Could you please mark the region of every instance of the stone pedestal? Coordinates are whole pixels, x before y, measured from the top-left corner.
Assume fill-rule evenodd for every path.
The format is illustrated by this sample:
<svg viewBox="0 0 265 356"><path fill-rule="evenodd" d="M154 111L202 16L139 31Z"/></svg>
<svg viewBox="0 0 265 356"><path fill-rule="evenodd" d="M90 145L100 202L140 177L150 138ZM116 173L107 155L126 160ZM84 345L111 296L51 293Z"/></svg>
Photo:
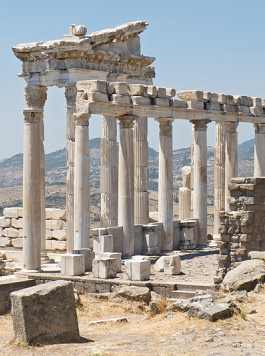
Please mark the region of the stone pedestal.
<svg viewBox="0 0 265 356"><path fill-rule="evenodd" d="M43 175L44 171L42 167L43 155L42 138L41 131L43 116L43 107L47 96L45 87L37 86L27 86L25 90L25 95L28 108L24 112L24 147L23 170L23 208L24 226L23 267L27 270L39 270L41 262L41 242L44 216L43 211L43 199L44 179Z"/></svg>
<svg viewBox="0 0 265 356"><path fill-rule="evenodd" d="M123 256L132 256L134 253L134 170L133 129L133 125L135 117L131 116L125 116L120 119L120 131L119 154L119 168L118 187L119 191L118 204L118 225L123 227Z"/></svg>
<svg viewBox="0 0 265 356"><path fill-rule="evenodd" d="M70 276L77 276L81 275L85 273L85 256L82 254L66 254L61 256L61 272L63 275Z"/></svg>
<svg viewBox="0 0 265 356"><path fill-rule="evenodd" d="M117 226L118 220L118 156L117 133L117 119L110 117L102 117L102 127L101 150L101 164L100 181L101 203L101 225L105 227L113 226Z"/></svg>
<svg viewBox="0 0 265 356"><path fill-rule="evenodd" d="M74 249L89 248L89 167L88 128L88 124L89 122L87 114L82 114L75 117L75 158L74 181Z"/></svg>
<svg viewBox="0 0 265 356"><path fill-rule="evenodd" d="M265 124L255 124L255 135L254 156L254 177L264 177L265 175Z"/></svg>
<svg viewBox="0 0 265 356"><path fill-rule="evenodd" d="M138 117L135 122L134 129L134 224L147 224L149 220L148 181L148 142L147 138L148 130L148 123L147 118Z"/></svg>
<svg viewBox="0 0 265 356"><path fill-rule="evenodd" d="M73 254L76 255L74 254L80 255L84 255L85 267L85 271L87 272L91 272L92 270L92 263L95 257L95 255L94 251L90 248L82 248L78 250L73 250Z"/></svg>
<svg viewBox="0 0 265 356"><path fill-rule="evenodd" d="M150 261L146 260L138 260L134 259L136 260L129 260L125 262L125 263L127 270L128 279L131 280L136 281L140 281L149 280L150 278L150 273L151 265Z"/></svg>
<svg viewBox="0 0 265 356"><path fill-rule="evenodd" d="M193 171L193 182L194 186L193 199L193 217L199 220L200 237L198 243L202 244L207 242L207 125L208 121L204 120L198 121L192 121L194 131L193 142L193 158L194 162Z"/></svg>
<svg viewBox="0 0 265 356"><path fill-rule="evenodd" d="M169 119L162 119L162 117L159 121L159 128L160 132L159 137L159 173L158 196L158 205L159 221L163 224L162 243L162 250L167 251L171 251L173 248L173 182L172 159L172 121Z"/></svg>
<svg viewBox="0 0 265 356"><path fill-rule="evenodd" d="M93 260L92 270L95 278L99 278L103 279L114 278L116 277L117 269L117 259L113 258L110 258L102 256L98 256Z"/></svg>
<svg viewBox="0 0 265 356"><path fill-rule="evenodd" d="M75 144L75 125L73 116L76 109L76 95L77 91L75 85L65 87L65 94L67 109L67 115L66 138L66 165L67 169L66 182L66 209L67 231L67 249L68 253L71 253L74 247L74 166Z"/></svg>
<svg viewBox="0 0 265 356"><path fill-rule="evenodd" d="M220 235L219 230L221 225L220 220L220 212L225 210L225 205L225 139L224 124L220 122L216 122L216 140L214 152L214 220L213 235L213 239L211 243L212 246L216 246L220 239Z"/></svg>
<svg viewBox="0 0 265 356"><path fill-rule="evenodd" d="M231 197L230 196L229 185L232 177L237 177L238 173L238 137L237 132L238 122L224 122L225 132L225 210L228 211L230 210L230 201Z"/></svg>

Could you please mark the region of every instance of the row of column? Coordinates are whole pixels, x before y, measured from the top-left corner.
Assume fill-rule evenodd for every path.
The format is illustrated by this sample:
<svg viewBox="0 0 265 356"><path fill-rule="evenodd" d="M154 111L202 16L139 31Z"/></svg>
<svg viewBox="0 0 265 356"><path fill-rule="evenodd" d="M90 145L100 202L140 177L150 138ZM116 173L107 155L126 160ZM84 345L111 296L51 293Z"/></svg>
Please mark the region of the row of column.
<svg viewBox="0 0 265 356"><path fill-rule="evenodd" d="M148 160L147 119L130 116L117 118L103 117L101 156L101 217L103 226L124 226L123 254L129 256L134 253L134 224L146 224L149 220L148 197ZM47 95L45 86L27 86L25 91L27 107L24 111L24 147L23 180L24 236L24 267L28 270L40 269L41 250L45 251L45 207L43 110ZM88 247L89 215L89 116L84 114L74 117L76 96L75 86L66 88L67 110L67 169L66 206L68 226L68 252ZM217 237L220 222L219 217L229 199L228 185L232 176L237 176L237 122L217 123L216 128L215 165L214 170L214 192L215 196L214 231ZM158 199L159 220L163 226L163 237L162 250L169 251L173 249L173 198L172 141L172 118L160 118L159 123L159 176ZM207 235L207 120L193 120L193 166L192 170L193 182L193 216L199 220L200 234L200 243L206 241ZM265 176L265 124L256 124L255 137L254 176ZM117 147L117 119L120 125L119 153Z"/></svg>

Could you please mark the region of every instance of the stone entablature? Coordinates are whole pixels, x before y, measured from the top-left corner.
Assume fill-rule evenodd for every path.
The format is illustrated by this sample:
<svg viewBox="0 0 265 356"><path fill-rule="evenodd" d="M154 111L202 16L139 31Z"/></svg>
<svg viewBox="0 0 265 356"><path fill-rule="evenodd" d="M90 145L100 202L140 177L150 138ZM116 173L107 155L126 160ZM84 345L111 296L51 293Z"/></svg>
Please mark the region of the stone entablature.
<svg viewBox="0 0 265 356"><path fill-rule="evenodd" d="M91 33L86 35L86 26L70 26L70 33L62 39L20 44L12 48L16 56L23 62L23 66L21 75L29 84L65 86L68 83L73 83L79 80L95 78L106 78L115 80L120 75L125 81L128 77L133 78L151 80L154 76L154 68L150 66L154 62L155 58L141 55L139 34L144 31L148 24L144 21L135 21L113 28Z"/></svg>
<svg viewBox="0 0 265 356"><path fill-rule="evenodd" d="M265 226L265 178L232 178L229 188L231 197L230 210L221 214L220 240L217 245L220 249L218 270L217 275L216 282L221 282L227 271L235 266L239 262L248 259L248 253L251 251L264 251L265 247L265 240L264 236Z"/></svg>
<svg viewBox="0 0 265 356"><path fill-rule="evenodd" d="M263 99L254 97L242 96L235 96L195 90L176 92L176 89L157 87L152 85L130 84L123 82L110 83L106 81L96 80L90 80L77 82L77 111L92 114L100 114L118 117L129 114L141 117L146 117L197 120L207 120L232 122L237 121L256 123L265 123L265 103Z"/></svg>

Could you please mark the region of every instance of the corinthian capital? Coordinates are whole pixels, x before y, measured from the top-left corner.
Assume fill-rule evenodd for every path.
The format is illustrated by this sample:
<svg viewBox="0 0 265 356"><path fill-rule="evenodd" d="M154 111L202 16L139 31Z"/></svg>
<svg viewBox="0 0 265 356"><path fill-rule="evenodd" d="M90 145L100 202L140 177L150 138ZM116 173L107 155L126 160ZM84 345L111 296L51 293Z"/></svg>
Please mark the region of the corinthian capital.
<svg viewBox="0 0 265 356"><path fill-rule="evenodd" d="M162 119L158 119L160 132L160 135L165 136L171 136L172 134L172 119L168 118L170 119L164 118L160 118Z"/></svg>
<svg viewBox="0 0 265 356"><path fill-rule="evenodd" d="M47 88L43 86L39 86L27 85L25 88L25 98L28 108L37 109L43 109L45 102L47 98Z"/></svg>
<svg viewBox="0 0 265 356"><path fill-rule="evenodd" d="M119 119L120 127L123 128L133 128L134 124L134 122L136 119L137 118L133 115L124 115L117 118Z"/></svg>

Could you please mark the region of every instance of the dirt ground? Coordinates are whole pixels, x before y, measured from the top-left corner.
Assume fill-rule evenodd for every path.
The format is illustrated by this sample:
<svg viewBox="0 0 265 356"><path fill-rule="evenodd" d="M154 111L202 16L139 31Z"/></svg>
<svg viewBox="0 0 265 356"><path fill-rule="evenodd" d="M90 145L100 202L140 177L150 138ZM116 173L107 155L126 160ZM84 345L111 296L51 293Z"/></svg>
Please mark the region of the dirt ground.
<svg viewBox="0 0 265 356"><path fill-rule="evenodd" d="M220 355L228 356L246 355L265 355L265 293L263 289L260 293L249 293L247 303L241 305L242 312L235 315L230 319L213 323L208 321L191 318L180 312L167 312L151 317L146 308L139 304L126 302L104 300L100 300L89 297L82 297L83 306L78 311L80 333L83 338L83 342L70 344L57 344L34 347L29 347L18 345L13 341L12 321L10 315L0 316L0 355L39 355L43 356L72 355L185 355L215 356ZM129 323L97 325L90 326L89 321L121 316L126 316Z"/></svg>

